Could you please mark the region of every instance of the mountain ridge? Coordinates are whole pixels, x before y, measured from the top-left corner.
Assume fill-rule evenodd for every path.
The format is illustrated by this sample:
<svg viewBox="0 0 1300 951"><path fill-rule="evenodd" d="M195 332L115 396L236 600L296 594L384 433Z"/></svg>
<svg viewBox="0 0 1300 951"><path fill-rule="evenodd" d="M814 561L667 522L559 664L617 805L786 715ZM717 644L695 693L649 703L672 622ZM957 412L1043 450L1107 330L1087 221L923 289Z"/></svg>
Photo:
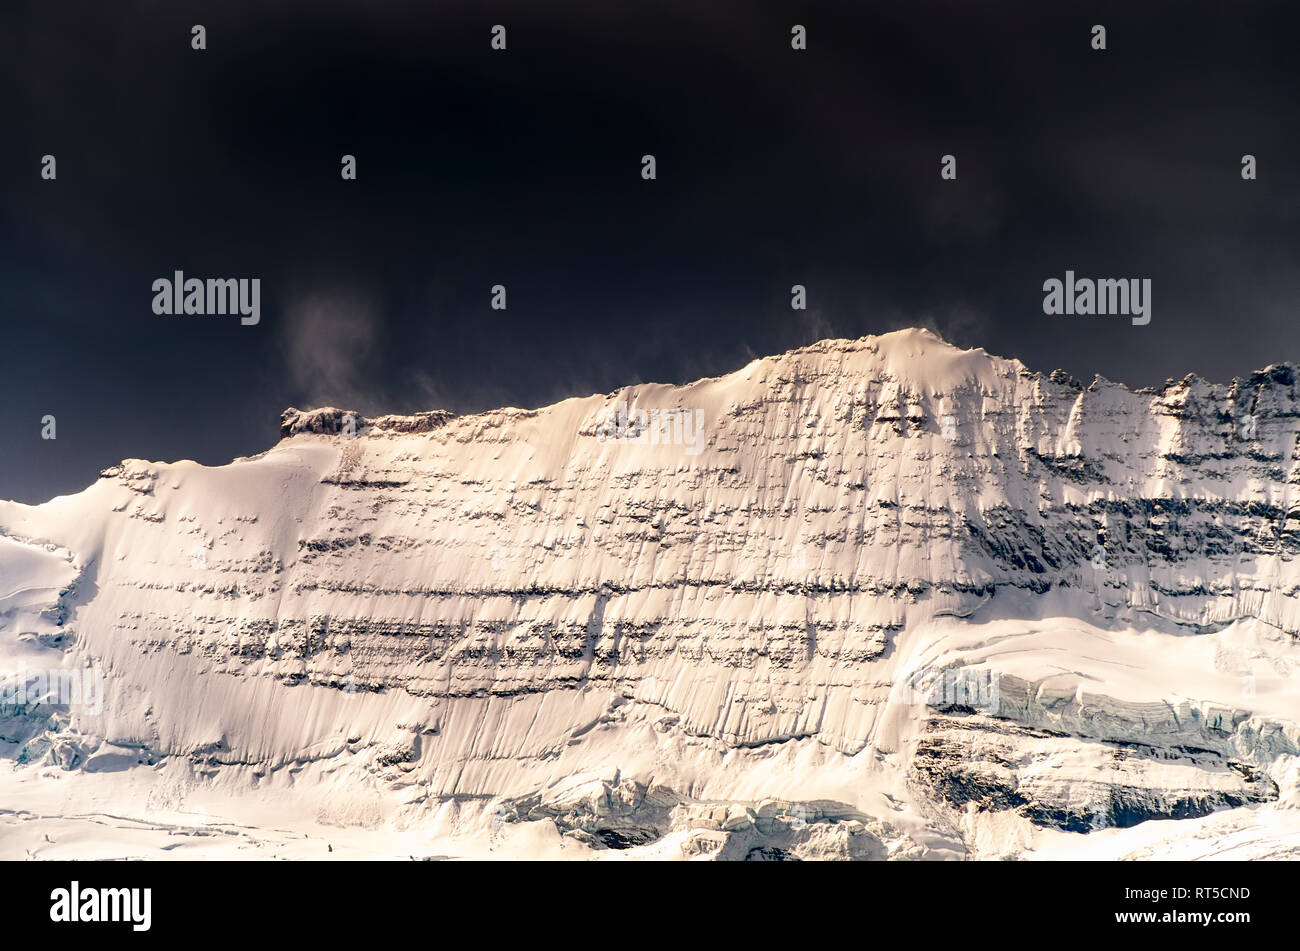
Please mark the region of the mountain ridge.
<svg viewBox="0 0 1300 951"><path fill-rule="evenodd" d="M1147 394L1097 380L1087 389L917 330L849 341L824 341L686 385L640 384L535 409L357 418L354 435L338 408L285 412L285 438L265 452L220 467L125 460L84 492L32 507L0 502L0 575L18 565L31 582L0 601L0 658L103 669L109 687L100 713L29 704L6 723L0 754L95 785L105 762L138 755L133 782L183 786L197 796L297 795L320 815L372 814L368 828L430 828L465 843L501 834L538 835L587 856L623 851L677 857L1032 857L1070 837L1122 847L1115 833L1167 818L1208 828L1286 820L1295 791L1300 525L1300 421L1294 375L1269 372L1245 388L1192 381Z"/></svg>

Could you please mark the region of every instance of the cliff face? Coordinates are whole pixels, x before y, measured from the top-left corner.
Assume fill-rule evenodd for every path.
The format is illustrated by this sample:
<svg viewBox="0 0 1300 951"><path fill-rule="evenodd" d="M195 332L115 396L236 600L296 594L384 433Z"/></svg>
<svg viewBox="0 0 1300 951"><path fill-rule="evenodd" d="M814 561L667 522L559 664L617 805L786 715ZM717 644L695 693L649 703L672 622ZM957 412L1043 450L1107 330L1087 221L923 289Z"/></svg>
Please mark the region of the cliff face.
<svg viewBox="0 0 1300 951"><path fill-rule="evenodd" d="M34 507L0 502L0 634L9 662L103 670L103 707L10 704L3 752L22 761L93 772L124 759L140 770L185 770L185 782L243 791L312 787L327 814L461 830L546 821L584 846L724 857L985 855L1032 849L1046 829L1070 836L1167 817L1191 820L1227 806L1253 816L1282 814L1292 800L1291 757L1300 752L1296 551L1300 549L1295 368L1283 364L1223 386L1190 377L1153 392L1030 372L1018 363L952 347L923 330L825 342L685 386L641 385L539 409L367 419L340 410L286 411L275 449L219 468L125 460L84 492Z"/></svg>

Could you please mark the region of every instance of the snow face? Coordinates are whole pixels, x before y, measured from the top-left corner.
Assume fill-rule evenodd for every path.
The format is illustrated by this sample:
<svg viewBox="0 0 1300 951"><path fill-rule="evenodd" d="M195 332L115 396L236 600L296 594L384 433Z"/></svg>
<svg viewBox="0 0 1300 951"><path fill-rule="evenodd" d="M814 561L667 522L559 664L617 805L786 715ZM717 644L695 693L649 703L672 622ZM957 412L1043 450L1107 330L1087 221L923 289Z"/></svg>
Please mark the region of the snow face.
<svg viewBox="0 0 1300 951"><path fill-rule="evenodd" d="M226 853L192 829L227 829L220 846L286 854L331 837L352 854L396 854L417 839L426 853L686 858L1060 856L1075 849L1150 856L1186 850L1185 828L1232 837L1234 855L1290 852L1300 745L1295 552L1300 551L1295 368L1282 364L1224 386L1189 378L1137 393L1098 377L1089 387L912 330L858 340L829 340L682 387L646 384L537 409L366 419L339 409L286 410L277 447L219 468L126 460L82 493L35 506L0 502L0 658L103 673L103 709L73 702L10 704L0 752L19 763L4 788L32 814L52 815L51 796L67 798L50 845L31 837L37 855L146 854L185 829L187 849ZM70 815L135 816L141 827L81 830ZM0 835L0 852L13 854L42 826L33 819Z"/></svg>

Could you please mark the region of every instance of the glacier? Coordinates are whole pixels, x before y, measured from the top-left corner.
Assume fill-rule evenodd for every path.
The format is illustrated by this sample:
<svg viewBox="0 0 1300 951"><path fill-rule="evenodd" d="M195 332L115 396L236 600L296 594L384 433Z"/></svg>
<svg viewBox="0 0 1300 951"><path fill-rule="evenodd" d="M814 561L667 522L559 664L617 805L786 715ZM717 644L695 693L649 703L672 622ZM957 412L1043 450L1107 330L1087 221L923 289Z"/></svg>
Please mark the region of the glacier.
<svg viewBox="0 0 1300 951"><path fill-rule="evenodd" d="M0 671L9 687L39 671L94 669L104 680L97 706L33 689L0 702L0 858L182 857L704 859L1300 858L1300 569L1300 413L1294 364L1281 363L1223 385L1192 376L1136 391L1098 376L1089 385L912 329L854 340L827 340L687 385L641 384L540 408L366 418L339 408L287 409L275 447L220 467L124 459L82 492L33 506L0 501ZM697 443L638 431L636 419L696 420Z"/></svg>

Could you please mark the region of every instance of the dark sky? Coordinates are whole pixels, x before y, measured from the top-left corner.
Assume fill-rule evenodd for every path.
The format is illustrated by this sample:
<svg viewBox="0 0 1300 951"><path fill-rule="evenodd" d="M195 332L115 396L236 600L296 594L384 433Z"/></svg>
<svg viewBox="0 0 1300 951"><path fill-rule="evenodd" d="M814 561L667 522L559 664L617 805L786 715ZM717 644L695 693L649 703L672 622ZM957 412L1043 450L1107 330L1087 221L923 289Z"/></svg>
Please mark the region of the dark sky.
<svg viewBox="0 0 1300 951"><path fill-rule="evenodd" d="M1193 371L1221 381L1280 360L1300 360L1300 55L1286 3L952 3L572 2L94 2L8 0L0 10L0 381L0 497L35 501L82 488L121 457L220 462L273 445L282 408L332 403L367 412L533 406L647 380L683 382L829 336L856 336L924 323L954 341L1090 380L1094 372L1140 387ZM1044 316L1042 282L1070 269L1083 276L1151 278L1154 310L1146 328L1122 318ZM243 327L237 318L155 316L151 283L179 268L189 276L261 278L262 323ZM790 310L791 284L808 286L809 310ZM1241 181L1241 154L1258 156L1259 180ZM957 155L958 181L939 180L942 154ZM339 178L342 154L358 156L358 181ZM792 24L807 26L809 50L790 50ZM508 310L490 310L490 286L507 286ZM507 26L508 51L490 50L490 28ZM189 48L193 23L207 26L207 51ZM657 156L658 180L640 179L642 154ZM1107 26L1107 51L1090 49L1092 24ZM57 156L57 181L40 180L40 158ZM40 439L43 415L57 416L57 440Z"/></svg>

